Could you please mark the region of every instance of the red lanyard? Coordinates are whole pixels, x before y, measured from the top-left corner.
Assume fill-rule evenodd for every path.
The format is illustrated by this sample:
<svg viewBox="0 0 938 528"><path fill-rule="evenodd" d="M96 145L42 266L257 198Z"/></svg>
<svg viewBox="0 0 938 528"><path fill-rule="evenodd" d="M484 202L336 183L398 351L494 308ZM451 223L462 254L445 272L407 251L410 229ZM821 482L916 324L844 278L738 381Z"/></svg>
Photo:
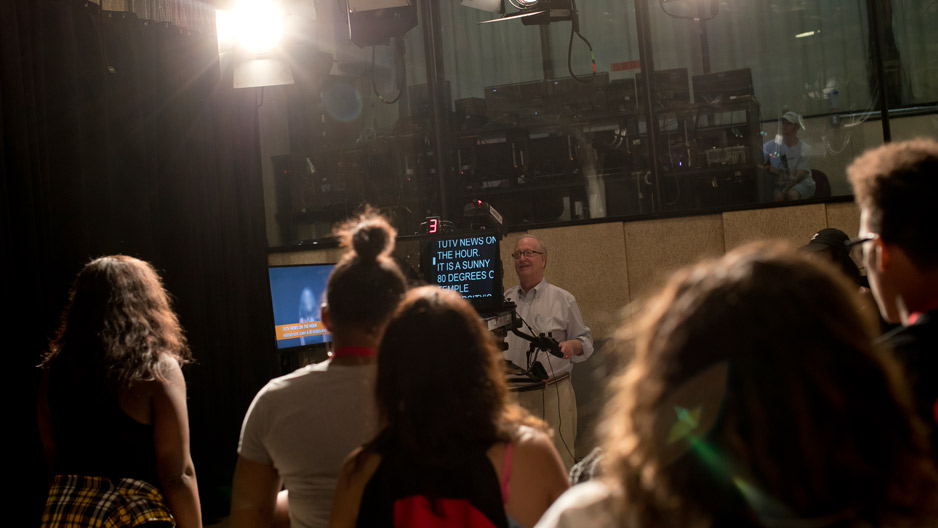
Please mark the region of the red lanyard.
<svg viewBox="0 0 938 528"><path fill-rule="evenodd" d="M351 356L366 357L375 355L376 351L374 348L355 346L344 346L338 348L333 351L333 357L346 356L346 357Z"/></svg>

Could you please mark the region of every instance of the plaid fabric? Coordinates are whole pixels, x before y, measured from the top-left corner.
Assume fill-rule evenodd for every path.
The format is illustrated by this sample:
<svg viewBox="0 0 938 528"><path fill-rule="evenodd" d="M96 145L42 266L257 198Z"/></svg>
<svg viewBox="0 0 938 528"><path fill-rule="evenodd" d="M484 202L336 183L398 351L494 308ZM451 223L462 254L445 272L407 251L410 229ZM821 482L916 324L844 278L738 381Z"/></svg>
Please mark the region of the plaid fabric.
<svg viewBox="0 0 938 528"><path fill-rule="evenodd" d="M49 495L44 509L41 528L113 528L136 527L152 522L171 527L176 524L159 490L145 481L124 478L115 483L110 478L76 475L57 475L49 491Z"/></svg>

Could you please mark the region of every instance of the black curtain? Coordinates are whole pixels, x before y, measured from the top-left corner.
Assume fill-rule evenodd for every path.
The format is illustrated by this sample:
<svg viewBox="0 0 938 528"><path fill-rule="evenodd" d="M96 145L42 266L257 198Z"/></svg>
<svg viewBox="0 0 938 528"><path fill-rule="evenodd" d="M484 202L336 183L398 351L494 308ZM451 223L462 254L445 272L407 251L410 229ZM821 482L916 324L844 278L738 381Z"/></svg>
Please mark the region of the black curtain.
<svg viewBox="0 0 938 528"><path fill-rule="evenodd" d="M197 363L187 369L192 447L207 521L227 512L224 489L230 484L241 418L255 391L277 371L266 286L266 242L254 91L236 91L220 79L215 35L196 34L167 24L137 20L133 15L101 12L95 4L72 0L5 0L0 5L0 156L2 163L0 218L2 225L6 348L13 359L10 431L27 466L22 511L38 513L44 499L45 469L35 423L36 364L57 324L71 280L84 263L99 255L124 253L150 261L161 271L187 333Z"/></svg>

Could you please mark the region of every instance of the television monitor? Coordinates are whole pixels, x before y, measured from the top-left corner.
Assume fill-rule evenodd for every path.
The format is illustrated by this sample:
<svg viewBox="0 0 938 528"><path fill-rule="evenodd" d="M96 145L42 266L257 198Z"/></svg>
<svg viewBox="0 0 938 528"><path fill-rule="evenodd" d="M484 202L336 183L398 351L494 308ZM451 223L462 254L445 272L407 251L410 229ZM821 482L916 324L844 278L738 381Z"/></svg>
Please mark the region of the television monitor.
<svg viewBox="0 0 938 528"><path fill-rule="evenodd" d="M421 266L424 278L430 283L446 289L456 290L473 305L480 315L495 313L501 309L503 302L503 268L500 256L500 234L496 231L478 231L462 234L448 234L430 237L423 246L421 253Z"/></svg>
<svg viewBox="0 0 938 528"><path fill-rule="evenodd" d="M276 346L278 350L292 349L331 342L331 336L321 322L320 308L324 297L329 275L336 264L313 264L315 265L269 266L268 271L276 337Z"/></svg>
<svg viewBox="0 0 938 528"><path fill-rule="evenodd" d="M741 98L754 96L753 81L751 70L747 68L692 76L694 98L697 103L715 104L724 103Z"/></svg>

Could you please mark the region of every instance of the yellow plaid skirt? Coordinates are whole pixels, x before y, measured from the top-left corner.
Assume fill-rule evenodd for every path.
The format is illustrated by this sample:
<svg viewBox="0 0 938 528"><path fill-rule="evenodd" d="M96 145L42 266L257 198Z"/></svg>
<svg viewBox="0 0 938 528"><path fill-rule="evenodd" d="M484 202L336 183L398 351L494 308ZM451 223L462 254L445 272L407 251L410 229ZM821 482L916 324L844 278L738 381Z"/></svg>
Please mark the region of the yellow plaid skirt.
<svg viewBox="0 0 938 528"><path fill-rule="evenodd" d="M142 526L152 522L171 527L176 525L159 489L144 481L124 478L116 482L109 478L77 475L57 475L50 490L43 514L41 528L117 528Z"/></svg>

